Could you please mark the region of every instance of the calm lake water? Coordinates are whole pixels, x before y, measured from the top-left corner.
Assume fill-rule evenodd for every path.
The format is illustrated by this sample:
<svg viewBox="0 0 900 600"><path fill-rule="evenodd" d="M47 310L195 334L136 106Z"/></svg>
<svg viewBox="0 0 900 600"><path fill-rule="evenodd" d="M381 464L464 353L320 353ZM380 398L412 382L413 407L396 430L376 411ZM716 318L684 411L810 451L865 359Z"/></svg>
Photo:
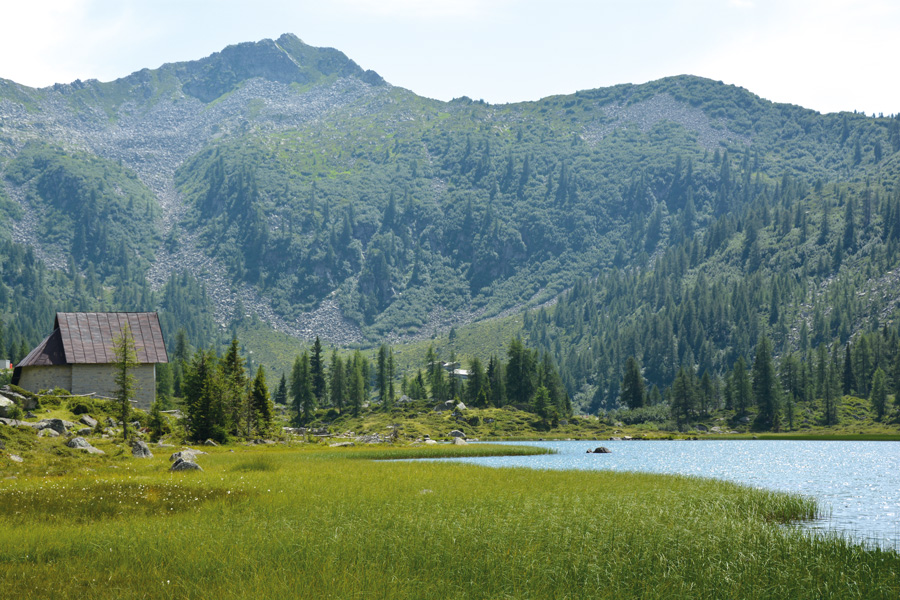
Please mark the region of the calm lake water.
<svg viewBox="0 0 900 600"><path fill-rule="evenodd" d="M637 441L517 442L517 444L545 447L559 453L538 456L453 459L459 461L496 467L521 467L564 470L612 470L675 474L723 479L755 487L801 494L817 498L828 517L801 526L811 529L840 531L858 541L900 550L900 442L786 441L710 441ZM587 454L586 450L602 445L611 450L612 454Z"/></svg>

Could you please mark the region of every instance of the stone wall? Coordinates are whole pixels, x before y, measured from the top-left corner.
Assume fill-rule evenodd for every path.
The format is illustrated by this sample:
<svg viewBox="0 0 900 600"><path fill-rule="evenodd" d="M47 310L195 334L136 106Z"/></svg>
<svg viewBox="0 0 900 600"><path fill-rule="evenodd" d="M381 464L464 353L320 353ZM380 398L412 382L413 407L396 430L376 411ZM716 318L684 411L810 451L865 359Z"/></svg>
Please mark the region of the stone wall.
<svg viewBox="0 0 900 600"><path fill-rule="evenodd" d="M52 389L58 387L68 390L73 394L93 395L112 398L116 395L115 372L115 364L78 364L76 365L23 367L19 385L24 389L35 392ZM154 364L140 364L132 370L135 380L135 406L147 411L155 398L156 381Z"/></svg>
<svg viewBox="0 0 900 600"><path fill-rule="evenodd" d="M57 387L67 390L71 390L72 382L72 365L60 365L58 366L38 366L22 367L20 378L18 385L27 390L35 393L44 390L51 390Z"/></svg>

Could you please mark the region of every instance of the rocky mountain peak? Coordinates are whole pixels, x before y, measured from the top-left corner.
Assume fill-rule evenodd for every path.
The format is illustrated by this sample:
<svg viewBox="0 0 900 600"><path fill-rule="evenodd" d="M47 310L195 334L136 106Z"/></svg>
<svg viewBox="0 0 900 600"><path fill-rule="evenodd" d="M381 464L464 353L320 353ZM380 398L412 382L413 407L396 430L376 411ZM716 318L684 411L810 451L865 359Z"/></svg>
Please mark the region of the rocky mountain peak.
<svg viewBox="0 0 900 600"><path fill-rule="evenodd" d="M330 77L355 77L373 85L384 84L383 80L376 72L364 70L340 51L330 48L318 48L306 44L293 34L284 34L276 40L269 39L232 45L203 59L173 65L185 93L208 103L231 91L244 81L255 78L260 78L279 83L309 85Z"/></svg>

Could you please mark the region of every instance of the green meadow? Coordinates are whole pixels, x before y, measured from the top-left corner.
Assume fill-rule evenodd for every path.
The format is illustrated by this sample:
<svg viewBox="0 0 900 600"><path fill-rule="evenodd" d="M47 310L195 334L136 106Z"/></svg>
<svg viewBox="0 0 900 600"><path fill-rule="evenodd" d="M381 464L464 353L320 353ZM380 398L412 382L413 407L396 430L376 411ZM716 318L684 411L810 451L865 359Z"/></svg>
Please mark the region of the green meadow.
<svg viewBox="0 0 900 600"><path fill-rule="evenodd" d="M867 549L833 536L811 536L783 524L815 515L818 507L807 499L703 479L609 472L547 472L522 469L497 469L445 462L395 462L375 459L544 451L535 448L423 446L329 448L323 445L217 447L198 459L204 472L169 473L168 449L149 460L135 460L110 441L97 442L106 456L80 456L65 450L57 440L44 440L45 448L33 448L21 465L0 455L0 598L414 598L896 598L900 592L900 554Z"/></svg>

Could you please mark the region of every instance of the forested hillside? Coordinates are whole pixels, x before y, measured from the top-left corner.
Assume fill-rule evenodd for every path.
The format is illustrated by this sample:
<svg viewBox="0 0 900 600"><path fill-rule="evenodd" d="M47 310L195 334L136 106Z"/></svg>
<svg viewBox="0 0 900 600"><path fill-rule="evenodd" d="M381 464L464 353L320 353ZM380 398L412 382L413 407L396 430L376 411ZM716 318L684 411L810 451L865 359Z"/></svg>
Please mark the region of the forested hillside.
<svg viewBox="0 0 900 600"><path fill-rule="evenodd" d="M0 80L0 305L2 352L14 358L45 334L55 310L159 310L169 343L182 326L196 346L221 345L237 323L308 340L318 335L335 344L375 345L425 339L455 326L525 311L526 341L553 356L577 410L616 407L627 357L636 358L650 387L665 391L683 366L723 377L741 356L749 362L761 337L771 338L775 356L806 355L820 345L843 344L863 333L895 328L900 228L900 118L847 113L824 115L798 107L774 104L737 87L686 75L515 104L493 105L463 97L444 103L390 85L335 50L312 48L289 34L278 39L234 46L203 60L144 70L111 83L79 82L37 90Z"/></svg>

